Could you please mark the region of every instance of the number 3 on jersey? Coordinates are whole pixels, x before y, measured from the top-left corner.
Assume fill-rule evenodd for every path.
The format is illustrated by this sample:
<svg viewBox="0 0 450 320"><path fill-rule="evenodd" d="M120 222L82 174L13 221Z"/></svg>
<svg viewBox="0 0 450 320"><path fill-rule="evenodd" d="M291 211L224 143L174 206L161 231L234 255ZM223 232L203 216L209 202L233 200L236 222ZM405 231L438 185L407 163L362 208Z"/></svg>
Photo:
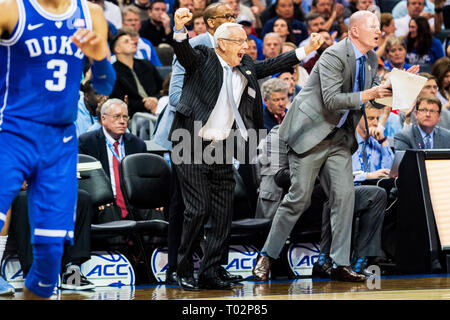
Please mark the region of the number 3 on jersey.
<svg viewBox="0 0 450 320"><path fill-rule="evenodd" d="M57 59L53 59L47 62L47 69L52 70L54 70L53 75L54 79L45 81L45 88L50 91L61 91L65 89L66 85L66 74L68 70L68 65L66 61Z"/></svg>

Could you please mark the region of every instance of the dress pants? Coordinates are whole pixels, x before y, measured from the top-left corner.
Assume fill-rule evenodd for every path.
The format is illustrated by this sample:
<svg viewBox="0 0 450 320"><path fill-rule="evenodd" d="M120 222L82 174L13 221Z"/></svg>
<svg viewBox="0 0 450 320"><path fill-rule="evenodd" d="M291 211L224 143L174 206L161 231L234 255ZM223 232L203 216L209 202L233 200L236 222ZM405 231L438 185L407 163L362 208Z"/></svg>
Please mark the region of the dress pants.
<svg viewBox="0 0 450 320"><path fill-rule="evenodd" d="M382 229L387 200L387 196L384 189L376 186L355 186L354 222L352 247L355 258L364 257L379 257L383 256L381 245L381 241ZM322 253L330 253L331 235L329 208L325 203L322 219L322 227L320 249ZM357 219L358 223L354 223Z"/></svg>
<svg viewBox="0 0 450 320"><path fill-rule="evenodd" d="M216 276L216 271L219 266L225 241L230 232L233 209L233 196L235 185L232 164L180 164L175 166L178 176L185 207L181 243L178 252L178 260L177 273L179 277L188 277L193 275L193 268L192 255L196 241L203 230L205 238L204 253L199 272L199 278L212 278Z"/></svg>
<svg viewBox="0 0 450 320"><path fill-rule="evenodd" d="M351 155L349 148L343 145L345 130L337 130L333 136L322 141L316 146L307 152L300 155L291 150L288 151L288 157L290 170L291 184L289 191L283 199L274 217L271 229L264 245L263 249L271 258L278 258L293 227L299 218L310 205L312 193L317 176L319 176L321 184L329 200L331 210L330 215L332 238L330 256L337 265L350 266L350 252L352 223L354 204L354 196Z"/></svg>

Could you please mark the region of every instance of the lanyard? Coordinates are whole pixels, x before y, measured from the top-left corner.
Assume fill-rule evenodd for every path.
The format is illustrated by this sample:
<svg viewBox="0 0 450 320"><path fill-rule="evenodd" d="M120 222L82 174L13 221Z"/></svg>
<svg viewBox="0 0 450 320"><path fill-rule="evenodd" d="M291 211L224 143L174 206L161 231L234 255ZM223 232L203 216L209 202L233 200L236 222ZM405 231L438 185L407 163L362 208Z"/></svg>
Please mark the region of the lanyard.
<svg viewBox="0 0 450 320"><path fill-rule="evenodd" d="M370 145L368 142L365 148L365 149L367 156L367 167L369 168L365 168L363 159L362 155L362 151L359 152L358 155L360 163L361 169L361 170L365 172L369 172L370 164L371 155L372 155L371 149L370 148L370 153L368 152L368 148ZM364 146L363 147L364 149Z"/></svg>
<svg viewBox="0 0 450 320"><path fill-rule="evenodd" d="M110 143L106 137L105 136L105 141L110 151L111 151L113 155L117 160L119 163L123 158L124 153L125 155L124 148L124 141L123 138L119 145L120 151L120 155L121 153L122 157L119 156L115 150L115 149Z"/></svg>

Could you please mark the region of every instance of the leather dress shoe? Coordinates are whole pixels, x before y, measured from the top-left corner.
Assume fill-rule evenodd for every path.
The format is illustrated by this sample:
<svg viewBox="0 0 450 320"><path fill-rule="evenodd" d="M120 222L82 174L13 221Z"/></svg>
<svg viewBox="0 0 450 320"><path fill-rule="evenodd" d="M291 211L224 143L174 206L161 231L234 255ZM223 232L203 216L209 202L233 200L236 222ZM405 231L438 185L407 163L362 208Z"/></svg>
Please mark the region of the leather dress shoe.
<svg viewBox="0 0 450 320"><path fill-rule="evenodd" d="M195 278L191 276L189 277L182 277L178 276L177 278L179 286L184 290L189 291L197 291L200 289Z"/></svg>
<svg viewBox="0 0 450 320"><path fill-rule="evenodd" d="M213 277L211 278L200 278L198 284L201 289L223 290L228 290L232 289L232 285L230 283L223 281L218 277Z"/></svg>
<svg viewBox="0 0 450 320"><path fill-rule="evenodd" d="M359 274L352 270L353 269L349 266L339 266L336 268L332 268L330 274L331 280L339 281L352 282L361 282L366 280L366 276Z"/></svg>
<svg viewBox="0 0 450 320"><path fill-rule="evenodd" d="M177 284L178 283L176 271L172 269L168 268L166 271L166 278L165 283L171 285Z"/></svg>
<svg viewBox="0 0 450 320"><path fill-rule="evenodd" d="M233 275L226 270L226 269L221 266L217 269L217 275L222 281L230 283L238 283L244 280L244 279L242 276L238 275Z"/></svg>
<svg viewBox="0 0 450 320"><path fill-rule="evenodd" d="M266 281L269 277L270 270L272 262L270 257L261 255L259 255L257 259L257 261L252 271L253 277L254 275L254 280L259 281Z"/></svg>
<svg viewBox="0 0 450 320"><path fill-rule="evenodd" d="M312 271L312 278L330 278L331 271L332 267L332 263L328 261L327 261L322 264L320 264L317 262L314 263Z"/></svg>

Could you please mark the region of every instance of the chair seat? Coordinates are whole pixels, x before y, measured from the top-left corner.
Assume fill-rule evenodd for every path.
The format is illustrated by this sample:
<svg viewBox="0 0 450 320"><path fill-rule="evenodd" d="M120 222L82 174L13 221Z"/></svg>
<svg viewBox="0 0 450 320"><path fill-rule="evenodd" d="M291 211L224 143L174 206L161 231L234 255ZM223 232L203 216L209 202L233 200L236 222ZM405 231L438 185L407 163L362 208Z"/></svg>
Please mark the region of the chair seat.
<svg viewBox="0 0 450 320"><path fill-rule="evenodd" d="M167 235L168 231L168 227L169 223L167 221L156 219L152 219L154 220L150 220L136 221L136 227L137 231L149 232L150 233L156 235Z"/></svg>
<svg viewBox="0 0 450 320"><path fill-rule="evenodd" d="M92 224L91 227L91 232L96 233L111 233L109 232L115 233L129 231L134 231L136 228L136 221L126 220L118 220L120 221L115 221L99 224Z"/></svg>
<svg viewBox="0 0 450 320"><path fill-rule="evenodd" d="M234 232L233 228L234 229L262 229L267 228L271 225L271 220L269 219L261 218L257 218L251 219L253 218L246 218L248 219L243 219L232 221L232 225L231 227Z"/></svg>

